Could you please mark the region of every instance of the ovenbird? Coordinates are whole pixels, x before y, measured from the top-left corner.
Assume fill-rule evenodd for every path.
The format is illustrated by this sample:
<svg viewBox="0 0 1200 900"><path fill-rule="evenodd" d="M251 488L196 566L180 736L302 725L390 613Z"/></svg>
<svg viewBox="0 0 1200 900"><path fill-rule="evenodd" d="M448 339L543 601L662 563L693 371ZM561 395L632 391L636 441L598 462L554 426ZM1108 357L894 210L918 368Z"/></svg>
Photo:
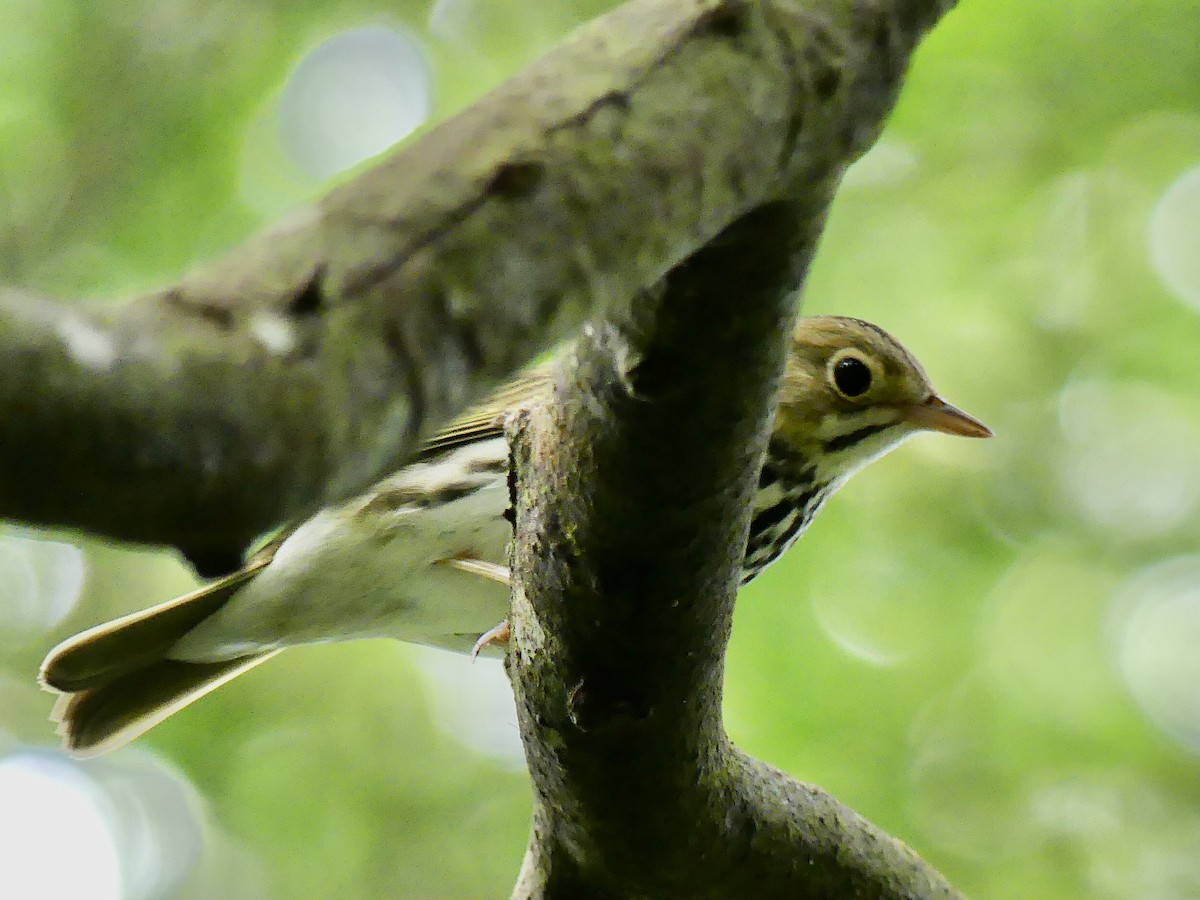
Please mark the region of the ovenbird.
<svg viewBox="0 0 1200 900"><path fill-rule="evenodd" d="M503 626L491 628L507 615L508 451L503 432L505 413L543 397L550 383L547 365L527 371L431 439L411 463L353 500L319 512L269 544L240 571L175 600L92 629L62 643L50 653L42 667L42 684L63 694L54 711L68 749L82 756L102 752L127 742L177 710L290 645L384 636L467 652L506 634ZM939 398L918 362L896 340L875 325L844 317L802 317L794 331L769 444L762 466L743 565L742 583L750 581L800 536L825 500L855 471L922 429L981 438L991 434L983 424Z"/></svg>

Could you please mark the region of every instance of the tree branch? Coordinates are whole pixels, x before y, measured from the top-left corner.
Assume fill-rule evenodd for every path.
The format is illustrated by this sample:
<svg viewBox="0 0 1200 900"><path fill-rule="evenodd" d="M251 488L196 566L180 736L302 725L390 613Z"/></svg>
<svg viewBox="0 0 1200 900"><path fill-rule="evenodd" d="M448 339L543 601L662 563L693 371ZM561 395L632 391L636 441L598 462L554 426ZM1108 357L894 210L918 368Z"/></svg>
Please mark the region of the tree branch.
<svg viewBox="0 0 1200 900"><path fill-rule="evenodd" d="M821 218L795 204L776 203L753 212L667 277L659 304L646 304L628 321L591 331L568 360L549 407L535 410L515 428L514 640L508 659L535 796L533 836L515 898L950 897L956 892L915 853L827 795L739 752L725 737L720 714L723 664L754 491L793 312L797 270L810 256Z"/></svg>
<svg viewBox="0 0 1200 900"><path fill-rule="evenodd" d="M914 39L951 0L833 0L817 5L788 0L633 0L584 29L498 90L307 209L161 291L118 305L61 305L16 289L0 292L0 515L36 523L74 527L128 540L174 544L207 573L231 567L255 534L355 491L400 464L425 434L522 362L571 331L593 310L624 305L746 211L829 175L872 141Z"/></svg>
<svg viewBox="0 0 1200 900"><path fill-rule="evenodd" d="M720 719L723 665L755 488L793 317L794 295L813 252L842 164L860 145L837 135L875 133L869 114L882 116L903 68L895 47L911 48L934 17L915 15L918 4L895 4L889 26L880 26L882 3L842 5L848 14L833 31L813 12L805 17L809 31L791 34L810 72L836 71L834 91L818 95L795 136L796 147L840 147L841 158L815 153L785 198L761 204L668 274L655 291L586 332L560 368L552 401L523 415L512 424L516 534L513 549L513 637L508 660L535 798L532 838L513 898L709 898L958 897L957 892L915 853L821 791L744 755L728 741ZM772 3L769 11L792 23L790 5ZM879 54L881 33L892 53Z"/></svg>

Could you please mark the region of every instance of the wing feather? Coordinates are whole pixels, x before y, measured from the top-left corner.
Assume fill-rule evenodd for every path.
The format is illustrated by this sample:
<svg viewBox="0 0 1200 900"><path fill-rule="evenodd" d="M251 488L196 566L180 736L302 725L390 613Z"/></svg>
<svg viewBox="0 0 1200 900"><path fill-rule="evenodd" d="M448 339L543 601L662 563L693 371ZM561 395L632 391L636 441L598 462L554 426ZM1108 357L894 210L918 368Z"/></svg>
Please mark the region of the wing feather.
<svg viewBox="0 0 1200 900"><path fill-rule="evenodd" d="M551 384L550 373L554 360L550 359L526 369L494 391L478 404L470 408L427 440L417 454L414 461L427 461L453 448L503 435L505 415L512 409L538 399L549 391Z"/></svg>

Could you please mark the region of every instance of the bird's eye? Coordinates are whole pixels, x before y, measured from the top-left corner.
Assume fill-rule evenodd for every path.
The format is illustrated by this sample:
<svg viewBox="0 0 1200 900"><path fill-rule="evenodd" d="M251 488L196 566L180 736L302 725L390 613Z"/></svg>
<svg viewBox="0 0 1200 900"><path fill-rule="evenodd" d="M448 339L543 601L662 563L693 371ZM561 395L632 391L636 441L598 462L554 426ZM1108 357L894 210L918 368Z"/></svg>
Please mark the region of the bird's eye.
<svg viewBox="0 0 1200 900"><path fill-rule="evenodd" d="M834 384L839 393L848 398L860 397L870 389L872 380L872 371L863 360L855 356L845 356L836 362L833 367L833 378Z"/></svg>

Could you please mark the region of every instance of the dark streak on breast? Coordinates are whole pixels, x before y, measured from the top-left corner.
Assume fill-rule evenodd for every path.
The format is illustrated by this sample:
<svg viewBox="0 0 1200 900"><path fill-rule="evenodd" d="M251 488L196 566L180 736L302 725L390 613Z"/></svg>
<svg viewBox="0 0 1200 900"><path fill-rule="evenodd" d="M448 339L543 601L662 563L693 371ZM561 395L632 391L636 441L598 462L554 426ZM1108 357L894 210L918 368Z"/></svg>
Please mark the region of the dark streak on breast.
<svg viewBox="0 0 1200 900"><path fill-rule="evenodd" d="M808 525L823 501L828 490L828 484L817 485L809 481L795 484L796 490L787 490L777 503L758 512L751 521L741 581L744 586L767 566L779 557ZM786 526L778 527L786 521Z"/></svg>
<svg viewBox="0 0 1200 900"><path fill-rule="evenodd" d="M801 472L809 467L809 460L807 455L789 447L777 438L771 438L768 447L768 460L773 461L784 469L794 469Z"/></svg>
<svg viewBox="0 0 1200 900"><path fill-rule="evenodd" d="M785 496L776 504L761 511L754 516L750 525L750 533L753 539L764 534L775 527L795 509L797 505L790 496Z"/></svg>
<svg viewBox="0 0 1200 900"><path fill-rule="evenodd" d="M846 434L834 438L826 442L824 446L827 452L838 452L850 448L865 439L890 428L891 424L886 423L866 426Z"/></svg>
<svg viewBox="0 0 1200 900"><path fill-rule="evenodd" d="M760 490L768 487L780 479L780 473L778 467L768 458L764 462L760 472L758 484Z"/></svg>
<svg viewBox="0 0 1200 900"><path fill-rule="evenodd" d="M788 525L777 541L772 559L779 555L783 550L787 548L801 530L808 524L810 517L805 510L801 510Z"/></svg>

